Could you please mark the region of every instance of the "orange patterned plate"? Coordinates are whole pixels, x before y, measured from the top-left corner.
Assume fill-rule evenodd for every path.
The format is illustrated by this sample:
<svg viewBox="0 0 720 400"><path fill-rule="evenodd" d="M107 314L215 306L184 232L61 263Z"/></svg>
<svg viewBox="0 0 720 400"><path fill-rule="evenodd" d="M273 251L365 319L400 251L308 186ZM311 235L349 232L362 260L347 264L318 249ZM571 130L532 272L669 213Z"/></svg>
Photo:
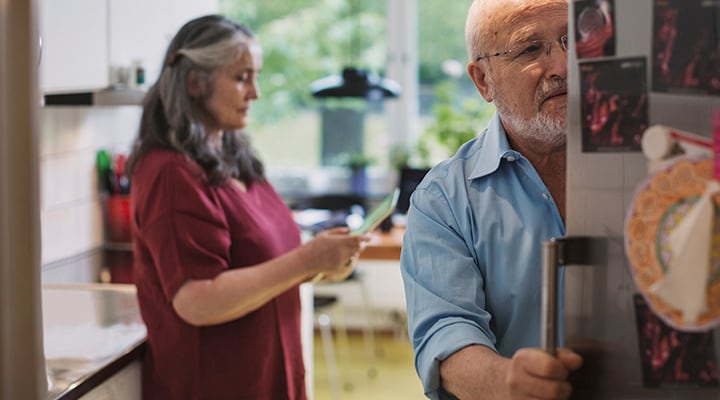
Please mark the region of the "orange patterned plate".
<svg viewBox="0 0 720 400"><path fill-rule="evenodd" d="M665 170L658 172L643 183L635 194L625 221L625 249L635 284L654 312L668 324L677 329L687 331L705 331L720 323L720 218L715 218L711 269L707 284L707 310L693 323L686 323L681 312L669 305L649 291L650 287L666 275L671 254L668 243L669 235L699 199L713 175L713 159L683 159L673 164ZM716 207L716 215L720 214L720 194L713 197Z"/></svg>

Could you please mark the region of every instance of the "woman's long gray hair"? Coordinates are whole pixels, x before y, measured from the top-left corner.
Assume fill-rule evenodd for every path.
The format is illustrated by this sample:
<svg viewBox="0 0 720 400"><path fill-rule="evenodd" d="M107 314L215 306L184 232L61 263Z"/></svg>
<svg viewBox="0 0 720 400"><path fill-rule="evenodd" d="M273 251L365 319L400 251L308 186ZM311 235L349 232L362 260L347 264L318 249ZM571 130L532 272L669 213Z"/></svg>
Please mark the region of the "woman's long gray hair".
<svg viewBox="0 0 720 400"><path fill-rule="evenodd" d="M245 26L218 15L209 15L189 21L178 32L169 45L158 80L149 90L144 100L140 129L127 165L127 174L132 176L138 161L153 148L164 148L174 150L187 155L204 167L211 185L219 185L232 176L249 184L265 181L263 165L254 153L247 135L241 131L223 131L221 152L208 141L204 122L212 118L202 106L204 98L211 95L216 71L241 56L255 35ZM204 89L200 98L189 96L188 77L191 72L195 73L198 82Z"/></svg>

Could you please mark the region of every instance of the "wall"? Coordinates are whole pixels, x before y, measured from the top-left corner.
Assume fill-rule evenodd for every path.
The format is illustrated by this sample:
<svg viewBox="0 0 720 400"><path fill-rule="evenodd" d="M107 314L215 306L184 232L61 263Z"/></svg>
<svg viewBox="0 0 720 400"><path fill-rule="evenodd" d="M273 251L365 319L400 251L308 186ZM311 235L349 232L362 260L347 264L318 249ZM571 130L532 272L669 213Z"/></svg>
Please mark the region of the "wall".
<svg viewBox="0 0 720 400"><path fill-rule="evenodd" d="M138 106L117 107L43 107L40 112L40 197L42 236L42 283L97 281L102 260L103 228L101 206L95 171L96 152L100 149L106 149L112 153L128 152L132 141L137 132L141 110Z"/></svg>
<svg viewBox="0 0 720 400"><path fill-rule="evenodd" d="M603 389L592 396L582 398L645 399L718 399L717 388L698 390L691 384L648 389L644 384L638 342L633 295L638 291L633 281L624 248L624 226L626 215L639 185L647 176L646 160L640 151L587 152L582 150L581 77L575 52L569 51L569 114L567 206L567 231L569 236L591 236L605 239L607 246L607 260L591 267L575 267L566 269L565 336L596 351L588 364L596 377L594 381ZM707 136L711 133L711 111L720 107L718 96L660 93L653 90L648 80L649 125L661 124ZM632 57L646 57L649 79L652 68L653 0L615 0L615 21L617 40L616 55L605 57L610 60ZM570 38L574 37L574 27L571 23ZM717 344L718 333L716 329L715 340Z"/></svg>

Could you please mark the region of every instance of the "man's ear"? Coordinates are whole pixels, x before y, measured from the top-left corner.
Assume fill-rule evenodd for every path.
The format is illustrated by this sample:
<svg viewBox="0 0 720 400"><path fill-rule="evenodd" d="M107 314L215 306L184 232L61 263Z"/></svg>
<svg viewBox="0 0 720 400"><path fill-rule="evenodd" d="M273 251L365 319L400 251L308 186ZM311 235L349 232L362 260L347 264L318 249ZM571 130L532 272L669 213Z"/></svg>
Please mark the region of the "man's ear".
<svg viewBox="0 0 720 400"><path fill-rule="evenodd" d="M187 79L188 95L192 98L196 98L201 97L204 93L204 87L199 81L197 72L191 70L188 74L186 78Z"/></svg>
<svg viewBox="0 0 720 400"><path fill-rule="evenodd" d="M472 62L472 61L467 64L467 72L469 76L475 85L478 91L483 98L489 103L493 101L491 94L490 96L489 84L486 70L487 66L480 63L482 62Z"/></svg>

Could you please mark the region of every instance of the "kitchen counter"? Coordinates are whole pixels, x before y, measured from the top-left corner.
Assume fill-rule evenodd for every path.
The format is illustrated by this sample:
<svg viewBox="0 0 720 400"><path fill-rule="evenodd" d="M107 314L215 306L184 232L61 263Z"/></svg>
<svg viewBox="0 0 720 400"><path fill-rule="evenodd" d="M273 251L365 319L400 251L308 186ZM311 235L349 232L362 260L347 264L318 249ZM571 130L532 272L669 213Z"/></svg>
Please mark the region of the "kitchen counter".
<svg viewBox="0 0 720 400"><path fill-rule="evenodd" d="M48 400L65 400L78 399L94 390L133 363L138 365L144 346L146 331L140 315L133 285L117 284L61 284L59 285L43 285L42 294L44 345L48 383ZM139 391L139 368L136 368L137 382L132 382L136 388L129 388L126 381L123 389Z"/></svg>
<svg viewBox="0 0 720 400"><path fill-rule="evenodd" d="M146 330L141 318L136 298L136 287L131 284L60 284L42 286L43 325L49 400L140 399L140 365L145 345ZM302 336L304 359L306 366L306 383L311 393L313 374L313 312L312 308L313 284L304 284L300 286L302 314Z"/></svg>

